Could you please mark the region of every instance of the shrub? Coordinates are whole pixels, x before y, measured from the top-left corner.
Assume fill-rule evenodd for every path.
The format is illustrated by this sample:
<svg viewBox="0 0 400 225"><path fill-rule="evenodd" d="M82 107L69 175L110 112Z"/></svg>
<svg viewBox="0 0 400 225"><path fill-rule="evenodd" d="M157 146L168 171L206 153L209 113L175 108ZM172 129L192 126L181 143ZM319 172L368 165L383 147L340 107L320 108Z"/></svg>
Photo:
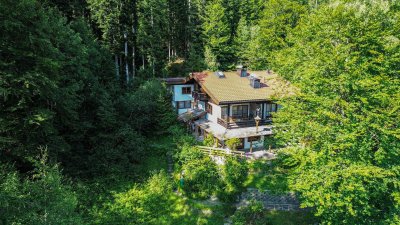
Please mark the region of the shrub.
<svg viewBox="0 0 400 225"><path fill-rule="evenodd" d="M184 183L183 190L188 194L195 198L206 198L215 193L219 186L220 182L220 176L218 172L217 166L214 161L207 157L200 159L196 159L188 161L181 167L184 172Z"/></svg>
<svg viewBox="0 0 400 225"><path fill-rule="evenodd" d="M110 204L108 207L106 218L102 218L106 224L158 224L160 219L165 215L169 213L171 203L170 198L172 191L172 184L165 171L161 171L160 173L155 173L142 185L136 185L126 192L120 193L115 195L114 203Z"/></svg>
<svg viewBox="0 0 400 225"><path fill-rule="evenodd" d="M204 153L202 152L197 148L187 144L183 145L185 146L182 146L181 150L178 155L178 159L180 163L184 164L190 161L195 160L199 160L203 158L204 157Z"/></svg>
<svg viewBox="0 0 400 225"><path fill-rule="evenodd" d="M231 218L234 225L266 225L271 224L271 222L267 220L265 216L264 217L265 211L261 202L253 201L247 206L239 209L238 209Z"/></svg>
<svg viewBox="0 0 400 225"><path fill-rule="evenodd" d="M213 135L211 134L213 133L209 133L209 135L208 133L204 139L203 144L206 146L210 147L214 146L215 142L215 139Z"/></svg>
<svg viewBox="0 0 400 225"><path fill-rule="evenodd" d="M240 144L240 139L238 138L234 138L230 139L226 141L226 145L227 145L229 149L234 150L236 150L238 145Z"/></svg>
<svg viewBox="0 0 400 225"><path fill-rule="evenodd" d="M248 173L248 166L246 161L235 157L227 157L226 160L225 165L222 167L223 187L218 194L221 201L227 202L231 202L235 201L238 194L240 194L244 187L244 182L246 181Z"/></svg>
<svg viewBox="0 0 400 225"><path fill-rule="evenodd" d="M230 189L241 191L244 186L244 183L247 178L248 172L248 167L246 161L242 159L239 159L235 157L228 157L227 156L225 165L223 167L223 176L226 186Z"/></svg>

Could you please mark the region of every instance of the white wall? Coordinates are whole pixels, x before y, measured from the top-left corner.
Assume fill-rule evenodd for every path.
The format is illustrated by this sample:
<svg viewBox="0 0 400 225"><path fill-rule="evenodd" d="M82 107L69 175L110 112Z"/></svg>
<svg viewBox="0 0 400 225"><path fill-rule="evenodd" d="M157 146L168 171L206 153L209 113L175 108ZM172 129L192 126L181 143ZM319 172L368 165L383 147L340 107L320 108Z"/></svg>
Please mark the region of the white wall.
<svg viewBox="0 0 400 225"><path fill-rule="evenodd" d="M208 113L207 114L207 119L215 123L217 123L217 118L221 118L221 108L220 106L213 103L208 102L208 104L212 105L212 114Z"/></svg>

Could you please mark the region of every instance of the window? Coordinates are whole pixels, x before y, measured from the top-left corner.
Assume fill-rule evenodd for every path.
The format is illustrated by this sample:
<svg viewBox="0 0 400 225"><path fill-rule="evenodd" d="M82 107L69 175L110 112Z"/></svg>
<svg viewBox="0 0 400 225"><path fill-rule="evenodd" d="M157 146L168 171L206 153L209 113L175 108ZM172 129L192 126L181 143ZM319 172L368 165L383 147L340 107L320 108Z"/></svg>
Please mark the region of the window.
<svg viewBox="0 0 400 225"><path fill-rule="evenodd" d="M177 101L177 107L178 109L182 109L191 108L191 101Z"/></svg>
<svg viewBox="0 0 400 225"><path fill-rule="evenodd" d="M208 103L207 106L206 111L210 114L212 114L212 105Z"/></svg>
<svg viewBox="0 0 400 225"><path fill-rule="evenodd" d="M277 104L272 104L268 103L267 105L266 103L266 117L270 117L272 112L276 112L277 110Z"/></svg>
<svg viewBox="0 0 400 225"><path fill-rule="evenodd" d="M226 106L221 106L221 118L226 120L228 117L228 107Z"/></svg>
<svg viewBox="0 0 400 225"><path fill-rule="evenodd" d="M232 117L235 118L247 118L248 116L248 105L236 105L232 107Z"/></svg>
<svg viewBox="0 0 400 225"><path fill-rule="evenodd" d="M182 94L191 94L191 87L182 87Z"/></svg>

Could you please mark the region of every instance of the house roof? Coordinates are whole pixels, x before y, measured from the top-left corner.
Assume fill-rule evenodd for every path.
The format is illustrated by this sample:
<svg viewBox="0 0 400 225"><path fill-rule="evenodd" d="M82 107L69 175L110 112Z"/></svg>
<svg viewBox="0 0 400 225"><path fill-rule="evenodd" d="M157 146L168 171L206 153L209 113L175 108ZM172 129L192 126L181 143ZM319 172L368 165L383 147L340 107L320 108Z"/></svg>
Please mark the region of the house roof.
<svg viewBox="0 0 400 225"><path fill-rule="evenodd" d="M225 78L219 78L212 72L193 73L192 77L200 84L203 89L211 98L216 104L224 104L240 102L251 102L264 101L279 98L293 93L293 89L290 84L290 83L271 71L270 72L264 71L249 71L248 74L253 74L260 79L261 84L261 88L254 88L250 85L250 81L248 77L241 77L235 72L224 72Z"/></svg>
<svg viewBox="0 0 400 225"><path fill-rule="evenodd" d="M188 82L188 78L186 77L171 77L169 78L160 78L160 80L165 82L166 84L171 85L182 84L186 84Z"/></svg>

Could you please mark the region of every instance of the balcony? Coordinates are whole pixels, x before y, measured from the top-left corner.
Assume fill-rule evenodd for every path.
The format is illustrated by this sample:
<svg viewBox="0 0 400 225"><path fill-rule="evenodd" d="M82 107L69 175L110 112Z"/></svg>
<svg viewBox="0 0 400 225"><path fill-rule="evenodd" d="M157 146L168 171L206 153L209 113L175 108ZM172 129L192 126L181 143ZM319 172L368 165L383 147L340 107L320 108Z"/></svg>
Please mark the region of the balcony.
<svg viewBox="0 0 400 225"><path fill-rule="evenodd" d="M256 126L256 122L255 122L254 118L242 118L226 117L225 119L219 118L217 119L217 123L222 126L228 129L242 128L245 127L252 127ZM272 120L269 118L265 119L260 120L259 125L259 126L271 124Z"/></svg>
<svg viewBox="0 0 400 225"><path fill-rule="evenodd" d="M206 94L199 91L192 91L192 97L193 97L195 101L207 101L208 99L207 95Z"/></svg>

